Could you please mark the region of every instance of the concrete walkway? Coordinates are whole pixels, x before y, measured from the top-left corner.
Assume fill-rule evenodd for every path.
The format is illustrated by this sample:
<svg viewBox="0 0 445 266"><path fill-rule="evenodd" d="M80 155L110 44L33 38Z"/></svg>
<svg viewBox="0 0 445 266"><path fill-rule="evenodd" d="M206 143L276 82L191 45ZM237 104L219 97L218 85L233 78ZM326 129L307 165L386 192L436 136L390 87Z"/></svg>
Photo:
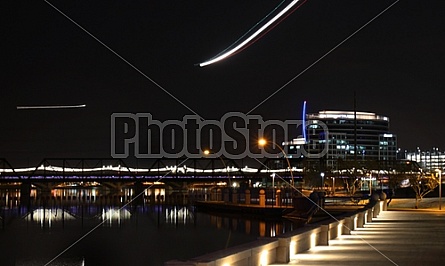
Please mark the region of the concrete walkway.
<svg viewBox="0 0 445 266"><path fill-rule="evenodd" d="M445 197L444 199L440 199L437 197L433 197L431 198L425 198L420 201L418 205L418 209L421 210L438 210L439 208L439 202L441 202L441 206L442 210L445 210L445 201L444 203ZM395 210L414 209L415 205L415 199L413 198L394 198L389 205L389 210Z"/></svg>
<svg viewBox="0 0 445 266"><path fill-rule="evenodd" d="M329 246L317 246L304 253L293 255L289 264L271 264L276 265L370 265L445 265L445 211L439 211L435 209L427 208L420 210L415 210L411 204L407 207L400 201L398 205L393 199L395 209L381 212L377 218L373 218L373 222L366 224L364 228L359 228L351 232L351 235L343 235L336 239L329 241Z"/></svg>

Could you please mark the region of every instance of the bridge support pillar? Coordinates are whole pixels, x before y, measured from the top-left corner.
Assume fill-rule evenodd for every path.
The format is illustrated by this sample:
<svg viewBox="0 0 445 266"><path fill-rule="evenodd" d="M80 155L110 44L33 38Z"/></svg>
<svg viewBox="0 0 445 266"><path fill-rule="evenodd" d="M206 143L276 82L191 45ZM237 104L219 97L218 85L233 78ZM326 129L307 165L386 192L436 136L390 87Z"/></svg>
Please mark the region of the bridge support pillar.
<svg viewBox="0 0 445 266"><path fill-rule="evenodd" d="M36 193L38 193L38 197L40 200L40 204L44 206L48 205L50 203L51 195L51 188L47 186L40 188L40 190Z"/></svg>
<svg viewBox="0 0 445 266"><path fill-rule="evenodd" d="M134 205L138 206L139 205L143 205L144 203L144 189L143 185L141 181L136 181L134 184L134 193L132 197L133 197L133 201Z"/></svg>
<svg viewBox="0 0 445 266"><path fill-rule="evenodd" d="M31 186L31 183L29 182L23 182L20 186L20 205L23 207L29 207L30 205Z"/></svg>

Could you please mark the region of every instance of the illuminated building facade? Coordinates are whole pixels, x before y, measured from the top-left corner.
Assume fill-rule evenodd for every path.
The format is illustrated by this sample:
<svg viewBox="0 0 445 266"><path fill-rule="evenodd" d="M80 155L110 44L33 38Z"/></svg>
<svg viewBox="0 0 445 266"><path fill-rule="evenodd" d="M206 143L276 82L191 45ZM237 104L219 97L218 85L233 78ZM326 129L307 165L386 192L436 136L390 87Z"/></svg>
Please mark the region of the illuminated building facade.
<svg viewBox="0 0 445 266"><path fill-rule="evenodd" d="M303 147L308 154L307 157L321 155L325 162L326 167L334 167L339 159L350 160L395 161L397 154L397 137L389 132L389 117L378 115L368 112L340 111L321 111L317 113L306 114L306 138L302 144L302 140L296 140L283 144L287 146L289 155L296 154L300 154Z"/></svg>
<svg viewBox="0 0 445 266"><path fill-rule="evenodd" d="M432 150L424 151L419 148L414 152L405 152L405 156L407 160L414 161L418 162L419 166L423 169L424 172L435 172L437 168L443 171L445 170L445 152L441 151L437 148L434 147Z"/></svg>

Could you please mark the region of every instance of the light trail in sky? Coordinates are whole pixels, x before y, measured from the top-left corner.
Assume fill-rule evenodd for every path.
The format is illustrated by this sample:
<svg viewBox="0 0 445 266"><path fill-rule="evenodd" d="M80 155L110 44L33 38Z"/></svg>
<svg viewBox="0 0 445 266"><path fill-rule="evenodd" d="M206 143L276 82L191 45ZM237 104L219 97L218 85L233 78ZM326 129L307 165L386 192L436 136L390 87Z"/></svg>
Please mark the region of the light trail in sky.
<svg viewBox="0 0 445 266"><path fill-rule="evenodd" d="M266 23L248 37L243 41L237 45L236 44L242 37L233 44L223 51L214 57L204 62L197 64L201 67L203 67L217 62L227 58L243 50L248 47L256 41L262 37L280 23L288 16L297 9L304 4L308 0L294 0L290 3L283 9ZM258 23L254 27L254 28L261 22L266 18L280 6L282 5L283 1L270 13ZM252 27L248 32L252 31ZM301 3L300 4L296 6L297 3Z"/></svg>
<svg viewBox="0 0 445 266"><path fill-rule="evenodd" d="M17 110L23 110L40 109L64 109L81 108L85 108L86 106L86 104L82 104L78 105L55 105L37 106L17 106Z"/></svg>

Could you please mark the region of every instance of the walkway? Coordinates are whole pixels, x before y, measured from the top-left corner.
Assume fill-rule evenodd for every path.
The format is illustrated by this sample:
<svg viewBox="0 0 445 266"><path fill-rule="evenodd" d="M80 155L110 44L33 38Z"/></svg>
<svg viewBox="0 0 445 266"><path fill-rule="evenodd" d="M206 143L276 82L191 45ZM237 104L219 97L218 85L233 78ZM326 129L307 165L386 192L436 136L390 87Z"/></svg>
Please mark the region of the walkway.
<svg viewBox="0 0 445 266"><path fill-rule="evenodd" d="M317 246L304 253L297 254L291 257L291 261L287 265L352 265L356 266L365 265L373 266L392 265L445 265L445 211L440 212L436 210L429 209L417 210L406 208L381 212L377 218L373 218L373 223L367 223L364 228L359 228L351 232L351 235L343 235L336 239L329 241L329 246ZM271 264L277 266L282 264Z"/></svg>

